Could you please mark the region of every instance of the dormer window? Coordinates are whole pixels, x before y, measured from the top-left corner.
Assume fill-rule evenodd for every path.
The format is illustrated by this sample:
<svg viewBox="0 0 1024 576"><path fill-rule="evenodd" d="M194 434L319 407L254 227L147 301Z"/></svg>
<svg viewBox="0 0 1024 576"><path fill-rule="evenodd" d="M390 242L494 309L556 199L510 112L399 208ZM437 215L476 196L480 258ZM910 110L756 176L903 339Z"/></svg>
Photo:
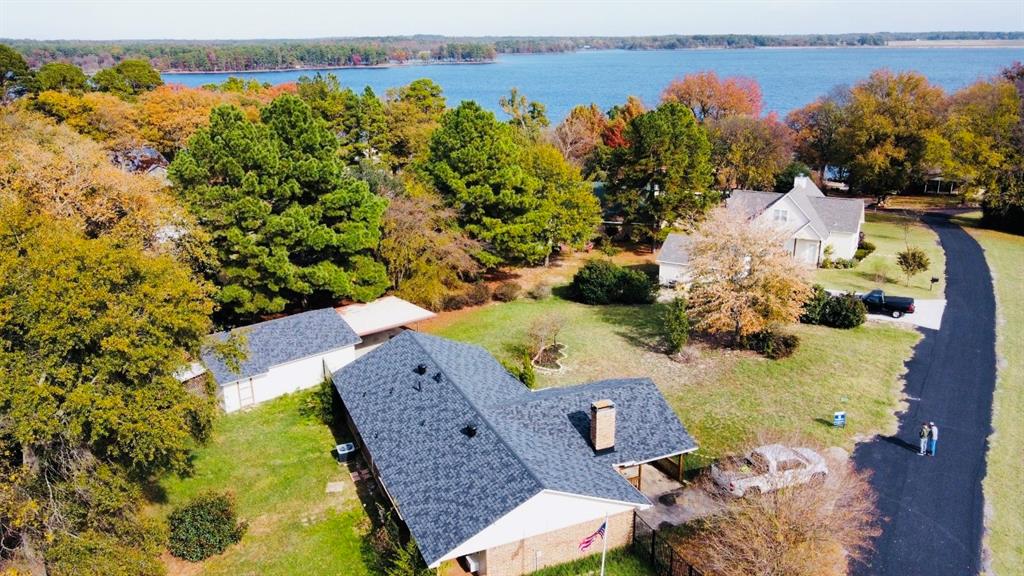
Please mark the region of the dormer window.
<svg viewBox="0 0 1024 576"><path fill-rule="evenodd" d="M784 209L773 209L773 221L775 222L784 223L788 221L788 211Z"/></svg>

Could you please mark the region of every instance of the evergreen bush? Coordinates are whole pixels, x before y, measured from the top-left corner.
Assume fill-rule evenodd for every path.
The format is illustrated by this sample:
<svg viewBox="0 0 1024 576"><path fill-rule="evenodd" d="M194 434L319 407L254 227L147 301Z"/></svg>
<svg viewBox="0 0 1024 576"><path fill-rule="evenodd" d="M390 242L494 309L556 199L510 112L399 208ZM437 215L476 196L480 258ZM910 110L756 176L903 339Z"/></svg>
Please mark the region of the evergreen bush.
<svg viewBox="0 0 1024 576"><path fill-rule="evenodd" d="M690 333L691 326L687 308L687 302L684 296L676 296L667 306L663 318L663 323L665 330L665 336L669 346L669 351L673 353L679 352L688 342Z"/></svg>
<svg viewBox="0 0 1024 576"><path fill-rule="evenodd" d="M574 275L571 287L571 291L575 299L586 304L644 304L654 302L656 287L654 283L647 275L640 271L623 268L607 260L591 259Z"/></svg>
<svg viewBox="0 0 1024 576"><path fill-rule="evenodd" d="M822 312L820 323L830 327L842 329L850 329L858 326L866 322L867 312L866 307L860 298L851 293L829 297Z"/></svg>
<svg viewBox="0 0 1024 576"><path fill-rule="evenodd" d="M170 530L169 549L174 556L190 561L197 562L221 553L229 546L239 541L247 528L246 524L237 521L234 499L230 494L209 492L200 495L183 505L174 509L168 517Z"/></svg>
<svg viewBox="0 0 1024 576"><path fill-rule="evenodd" d="M800 318L801 323L816 325L822 323L822 316L826 305L831 296L821 284L814 284L812 288L812 294L805 303L803 313Z"/></svg>

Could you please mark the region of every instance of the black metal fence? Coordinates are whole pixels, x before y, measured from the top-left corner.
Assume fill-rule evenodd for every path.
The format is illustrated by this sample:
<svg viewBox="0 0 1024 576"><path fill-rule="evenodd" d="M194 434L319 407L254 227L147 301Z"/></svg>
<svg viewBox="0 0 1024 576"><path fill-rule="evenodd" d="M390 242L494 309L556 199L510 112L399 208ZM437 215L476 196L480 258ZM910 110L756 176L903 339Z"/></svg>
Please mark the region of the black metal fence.
<svg viewBox="0 0 1024 576"><path fill-rule="evenodd" d="M659 534L657 530L648 525L639 515L634 513L632 550L634 554L649 563L657 576L702 576L704 575L681 557L664 536Z"/></svg>

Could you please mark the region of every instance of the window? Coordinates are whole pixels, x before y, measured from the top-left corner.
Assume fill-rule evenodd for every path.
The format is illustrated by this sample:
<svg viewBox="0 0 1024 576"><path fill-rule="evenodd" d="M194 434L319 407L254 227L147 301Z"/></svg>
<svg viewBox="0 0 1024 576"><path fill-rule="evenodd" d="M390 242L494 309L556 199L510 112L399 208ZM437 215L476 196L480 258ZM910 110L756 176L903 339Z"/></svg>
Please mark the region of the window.
<svg viewBox="0 0 1024 576"><path fill-rule="evenodd" d="M795 470L802 467L802 462L797 459L788 459L777 462L777 468L779 472L783 472L791 470Z"/></svg>
<svg viewBox="0 0 1024 576"><path fill-rule="evenodd" d="M773 209L773 221L777 222L781 222L783 223L788 221L788 211L784 209Z"/></svg>

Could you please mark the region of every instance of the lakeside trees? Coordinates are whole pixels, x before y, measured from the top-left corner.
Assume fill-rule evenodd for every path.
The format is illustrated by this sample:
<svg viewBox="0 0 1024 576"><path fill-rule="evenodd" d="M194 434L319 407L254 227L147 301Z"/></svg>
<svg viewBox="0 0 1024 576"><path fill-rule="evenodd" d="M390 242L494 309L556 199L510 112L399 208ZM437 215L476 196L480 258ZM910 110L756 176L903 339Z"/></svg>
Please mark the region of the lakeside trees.
<svg viewBox="0 0 1024 576"><path fill-rule="evenodd" d="M541 144L521 141L511 125L500 123L492 113L471 102L464 102L456 108L445 113L429 144L427 154L419 169L448 205L457 208L460 226L471 236L484 244L481 260L486 266L517 262L535 264L547 259L558 243L581 246L601 218L597 201L579 174L553 149Z"/></svg>
<svg viewBox="0 0 1024 576"><path fill-rule="evenodd" d="M711 147L705 132L697 122L691 110L678 103L670 102L650 111L637 115L630 120L623 135L628 144L612 149L608 165L608 201L619 207L627 223L631 225L635 239L663 238L665 230L679 222L695 222L718 198L708 190L712 180Z"/></svg>
<svg viewBox="0 0 1024 576"><path fill-rule="evenodd" d="M380 223L387 201L370 193L368 185L347 175L337 157L339 142L321 119L316 118L308 105L295 96L282 96L262 110L259 121L249 121L238 108L223 106L213 110L209 128L201 128L170 166L169 175L201 223L210 231L221 269L216 274L220 288L217 299L234 316L247 317L276 312L318 298L353 298L362 302L380 295L388 285L385 270L371 255L380 239Z"/></svg>

